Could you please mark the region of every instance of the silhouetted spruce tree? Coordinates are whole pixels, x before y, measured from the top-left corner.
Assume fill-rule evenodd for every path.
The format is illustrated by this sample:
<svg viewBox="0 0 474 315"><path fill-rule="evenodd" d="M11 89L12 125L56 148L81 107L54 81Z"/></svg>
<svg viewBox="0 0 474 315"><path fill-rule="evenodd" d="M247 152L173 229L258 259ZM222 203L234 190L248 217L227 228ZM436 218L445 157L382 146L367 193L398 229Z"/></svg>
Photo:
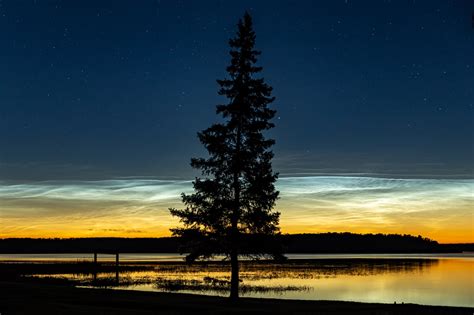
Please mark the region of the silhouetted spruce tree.
<svg viewBox="0 0 474 315"><path fill-rule="evenodd" d="M279 194L274 185L278 175L272 171L271 160L274 154L270 149L275 140L265 138L263 132L275 126L269 121L275 116L275 111L267 106L275 99L271 95L272 88L264 82L263 78L255 77L263 69L255 65L260 52L254 49L256 35L253 29L251 16L246 12L242 20L239 20L236 37L229 41L231 48L231 64L226 68L230 78L217 81L220 86L219 94L228 98L228 104L218 105L216 112L222 116L224 122L215 124L198 134L199 139L209 153L209 158L193 158L190 163L193 168L200 169L204 178L196 178L193 184L195 193L189 195L181 194L185 209L170 209L171 214L178 217L184 226L172 229L173 235L182 237L187 242L182 252L188 252L187 261L193 261L199 258L209 258L215 255L224 255L231 260L231 299L237 299L239 292L239 256L270 256L276 258L283 258L278 240L280 233L278 225L280 213L272 211Z"/></svg>

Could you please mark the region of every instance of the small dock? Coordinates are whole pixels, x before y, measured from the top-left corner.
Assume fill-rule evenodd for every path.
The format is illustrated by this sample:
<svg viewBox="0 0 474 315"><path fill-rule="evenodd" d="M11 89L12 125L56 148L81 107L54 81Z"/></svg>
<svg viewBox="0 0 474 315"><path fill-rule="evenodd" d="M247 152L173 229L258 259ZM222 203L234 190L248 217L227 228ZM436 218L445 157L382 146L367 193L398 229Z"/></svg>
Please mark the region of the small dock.
<svg viewBox="0 0 474 315"><path fill-rule="evenodd" d="M97 280L98 258L98 254L115 255L115 280L116 284L119 284L119 252L93 252L93 258L94 266L93 279L95 283Z"/></svg>
<svg viewBox="0 0 474 315"><path fill-rule="evenodd" d="M98 259L98 254L104 254L111 255L115 255L115 263L117 268L119 265L119 253L117 252L112 253L108 252L94 252L93 254L94 264L97 265Z"/></svg>

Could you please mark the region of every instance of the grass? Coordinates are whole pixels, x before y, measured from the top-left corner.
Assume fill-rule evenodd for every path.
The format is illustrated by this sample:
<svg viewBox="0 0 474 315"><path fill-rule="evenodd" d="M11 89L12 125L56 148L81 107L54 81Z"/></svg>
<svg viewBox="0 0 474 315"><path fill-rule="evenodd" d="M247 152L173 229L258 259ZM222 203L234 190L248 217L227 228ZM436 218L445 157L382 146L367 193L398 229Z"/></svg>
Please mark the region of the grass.
<svg viewBox="0 0 474 315"><path fill-rule="evenodd" d="M230 282L228 281L218 279L209 277L205 277L201 280L189 279L166 279L160 278L154 281L154 286L159 289L170 292L186 291L203 292L216 292L225 294L230 291ZM274 286L252 285L241 284L239 288L242 294L249 293L262 293L277 292L298 291L309 290L309 288L302 286Z"/></svg>

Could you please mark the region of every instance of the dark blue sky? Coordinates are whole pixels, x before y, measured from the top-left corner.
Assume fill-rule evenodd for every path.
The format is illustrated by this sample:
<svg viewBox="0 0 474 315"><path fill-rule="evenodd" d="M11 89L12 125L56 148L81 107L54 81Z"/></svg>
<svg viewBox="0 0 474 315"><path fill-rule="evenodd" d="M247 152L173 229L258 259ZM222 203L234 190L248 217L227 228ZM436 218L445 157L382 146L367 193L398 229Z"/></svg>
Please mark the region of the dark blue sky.
<svg viewBox="0 0 474 315"><path fill-rule="evenodd" d="M229 61L227 41L234 33L236 23L247 8L253 14L258 47L263 53L260 60L267 82L274 87L275 107L278 111L275 129L270 133L277 140L275 168L283 174L362 174L399 177L473 177L474 35L471 18L474 11L474 1L204 1L50 1L2 0L0 6L0 180L97 179L126 176L189 177L193 175L189 162L190 157L205 154L195 134L218 119L214 112L215 105L225 100L218 96L216 79L226 77L225 68Z"/></svg>

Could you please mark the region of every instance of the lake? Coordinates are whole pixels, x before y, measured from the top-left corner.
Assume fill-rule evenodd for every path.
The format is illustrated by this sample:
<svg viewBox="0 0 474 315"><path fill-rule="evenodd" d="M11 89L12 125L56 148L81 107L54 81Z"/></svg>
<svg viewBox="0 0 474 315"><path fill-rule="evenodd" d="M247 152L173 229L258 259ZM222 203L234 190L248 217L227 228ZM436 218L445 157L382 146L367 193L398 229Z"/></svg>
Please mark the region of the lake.
<svg viewBox="0 0 474 315"><path fill-rule="evenodd" d="M474 307L474 253L457 254L291 254L287 255L289 262L281 263L243 261L241 265L242 296L269 298L324 300L336 300L391 303L413 303L431 305L464 306ZM64 272L59 266L57 272L53 271L33 273L27 276L42 278L66 279L73 282L78 286L151 291L194 293L225 296L228 294L229 266L218 261L202 262L191 265L182 264L182 256L175 254L120 254L121 266L131 268L115 272L111 270L115 257L111 255L99 255L99 262L109 265L109 269L94 273L88 272ZM83 262L92 260L92 254L0 254L0 264L9 262L22 263L55 264L60 265L69 262Z"/></svg>

